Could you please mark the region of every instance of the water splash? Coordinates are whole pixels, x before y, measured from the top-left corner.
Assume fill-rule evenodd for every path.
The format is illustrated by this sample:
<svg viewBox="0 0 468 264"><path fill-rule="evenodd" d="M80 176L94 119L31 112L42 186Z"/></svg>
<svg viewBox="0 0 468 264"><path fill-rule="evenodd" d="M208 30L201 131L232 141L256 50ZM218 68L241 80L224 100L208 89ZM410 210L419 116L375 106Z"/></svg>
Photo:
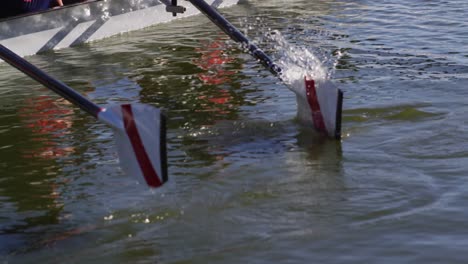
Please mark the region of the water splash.
<svg viewBox="0 0 468 264"><path fill-rule="evenodd" d="M291 85L298 79L302 79L306 76L315 80L330 80L334 73L339 60L344 55L339 49L333 56L318 49L311 51L308 47L292 45L278 30L272 30L267 36L267 38L274 46L279 58L276 62L283 70L282 76L281 77L286 84Z"/></svg>
<svg viewBox="0 0 468 264"><path fill-rule="evenodd" d="M305 47L291 45L279 31L271 31L267 37L273 42L279 57L277 61L278 66L282 69L281 78L288 88L296 94L297 108L297 120L304 125L317 128L316 119L317 110L312 110L313 106L311 104L310 91L306 91L305 79L310 80L314 80L316 93L321 114L324 120L327 132L331 137L336 131L337 125L336 113L337 115L338 90L330 80L336 66L338 60L332 56L321 55L317 55ZM326 66L332 64L331 68Z"/></svg>

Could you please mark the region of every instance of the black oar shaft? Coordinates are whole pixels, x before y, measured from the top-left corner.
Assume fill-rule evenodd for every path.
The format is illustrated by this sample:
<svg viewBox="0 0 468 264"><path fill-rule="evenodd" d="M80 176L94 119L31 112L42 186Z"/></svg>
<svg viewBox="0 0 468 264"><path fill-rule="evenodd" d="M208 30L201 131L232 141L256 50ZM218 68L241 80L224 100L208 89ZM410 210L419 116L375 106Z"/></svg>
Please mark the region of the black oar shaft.
<svg viewBox="0 0 468 264"><path fill-rule="evenodd" d="M208 17L215 24L235 41L243 44L249 50L250 54L260 61L266 67L274 74L278 76L281 72L281 68L273 62L273 60L254 44L243 34L227 20L212 7L203 0L188 0L198 9Z"/></svg>
<svg viewBox="0 0 468 264"><path fill-rule="evenodd" d="M0 44L0 58L14 67L58 94L81 108L82 109L97 118L97 116L101 109L100 107L96 105L68 86L50 76L13 52L4 46Z"/></svg>

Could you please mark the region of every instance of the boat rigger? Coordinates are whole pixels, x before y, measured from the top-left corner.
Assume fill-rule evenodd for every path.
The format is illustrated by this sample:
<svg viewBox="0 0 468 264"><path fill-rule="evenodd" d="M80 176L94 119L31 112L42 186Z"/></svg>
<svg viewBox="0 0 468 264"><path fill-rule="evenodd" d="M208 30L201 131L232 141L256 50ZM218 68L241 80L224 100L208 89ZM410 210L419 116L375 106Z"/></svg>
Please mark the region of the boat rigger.
<svg viewBox="0 0 468 264"><path fill-rule="evenodd" d="M183 10L169 0L141 0L137 1L119 0L91 0L84 2L39 12L17 16L0 20L0 43L21 56L26 56L53 49L59 49L101 39L125 32L141 29L157 24L169 22L175 19L192 16L200 13L195 7L187 5ZM239 0L208 0L207 3L214 8L223 8L237 4ZM178 13L177 17L172 14Z"/></svg>

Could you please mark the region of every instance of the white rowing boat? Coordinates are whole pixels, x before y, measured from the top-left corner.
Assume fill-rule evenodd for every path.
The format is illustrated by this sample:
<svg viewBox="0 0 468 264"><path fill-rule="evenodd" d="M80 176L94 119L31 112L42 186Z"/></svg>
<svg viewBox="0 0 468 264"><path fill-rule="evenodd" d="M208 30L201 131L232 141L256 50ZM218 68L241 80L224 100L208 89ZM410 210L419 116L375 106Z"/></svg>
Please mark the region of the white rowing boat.
<svg viewBox="0 0 468 264"><path fill-rule="evenodd" d="M175 19L195 15L201 13L193 6L185 1L181 3L186 9L184 13L180 13L175 16L166 10L168 6L171 7L171 0L90 0L83 3L71 5L46 11L9 18L0 21L0 43L21 56L33 55L46 50L65 48L86 42L98 40L118 34L151 26L156 24L169 22ZM234 5L240 0L207 0L206 2L217 9Z"/></svg>

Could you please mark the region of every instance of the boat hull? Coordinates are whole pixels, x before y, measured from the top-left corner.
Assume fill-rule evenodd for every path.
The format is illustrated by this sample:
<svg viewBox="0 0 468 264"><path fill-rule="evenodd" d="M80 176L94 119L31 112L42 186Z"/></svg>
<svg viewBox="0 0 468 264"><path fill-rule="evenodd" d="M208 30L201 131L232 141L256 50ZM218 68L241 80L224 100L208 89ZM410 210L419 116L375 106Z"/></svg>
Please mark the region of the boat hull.
<svg viewBox="0 0 468 264"><path fill-rule="evenodd" d="M47 50L64 48L109 37L118 34L151 26L157 24L166 23L175 19L199 14L198 10L185 1L179 1L181 5L187 8L186 12L175 17L170 13L166 11L166 5L171 2L167 0L94 0L81 4L77 4L47 11L4 20L0 22L0 43L22 56L33 55ZM206 2L215 7L220 8L236 5L239 0L207 0Z"/></svg>

